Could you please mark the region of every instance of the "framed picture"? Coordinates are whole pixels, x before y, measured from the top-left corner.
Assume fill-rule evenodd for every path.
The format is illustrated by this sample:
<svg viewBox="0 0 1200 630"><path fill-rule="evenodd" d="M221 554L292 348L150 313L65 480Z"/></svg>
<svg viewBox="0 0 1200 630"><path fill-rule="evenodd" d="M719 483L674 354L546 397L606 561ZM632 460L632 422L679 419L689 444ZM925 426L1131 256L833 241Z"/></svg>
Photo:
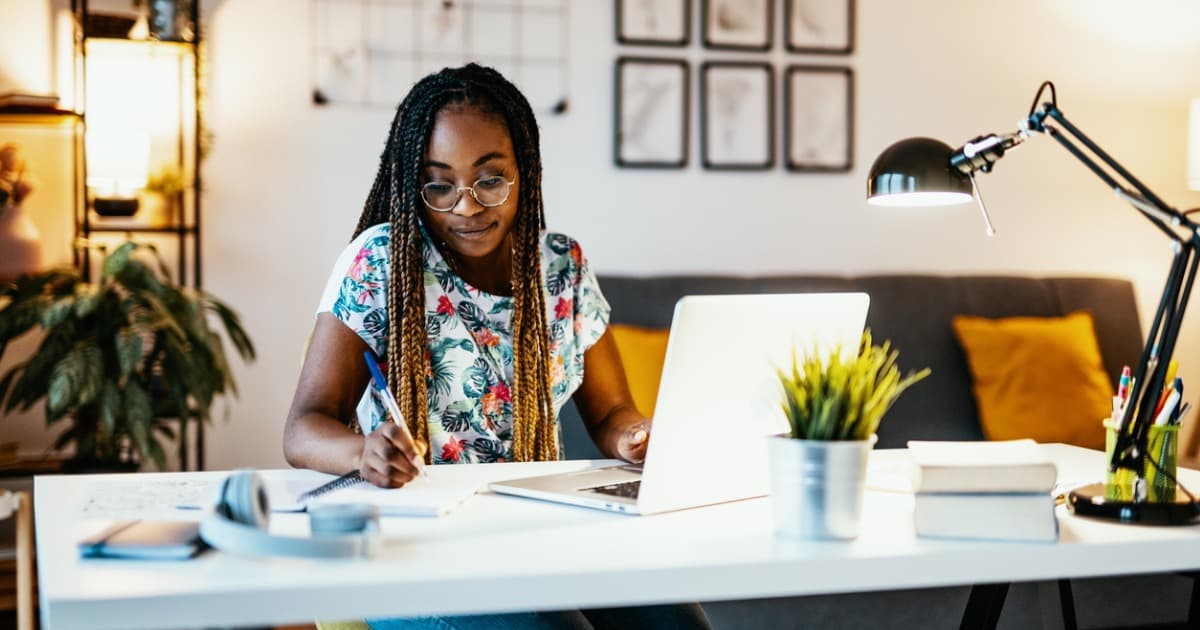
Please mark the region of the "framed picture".
<svg viewBox="0 0 1200 630"><path fill-rule="evenodd" d="M793 65L786 69L784 85L784 152L788 171L831 172L842 172L851 170L853 149L853 71L847 67Z"/></svg>
<svg viewBox="0 0 1200 630"><path fill-rule="evenodd" d="M716 49L758 51L765 51L771 48L773 41L774 26L773 13L774 0L702 0L702 24L704 45L709 48Z"/></svg>
<svg viewBox="0 0 1200 630"><path fill-rule="evenodd" d="M619 167L664 168L682 168L686 166L688 153L689 71L687 61L659 58L619 57L616 62L615 85L614 160Z"/></svg>
<svg viewBox="0 0 1200 630"><path fill-rule="evenodd" d="M632 45L673 46L687 46L690 42L691 8L691 0L616 0L616 36L618 43Z"/></svg>
<svg viewBox="0 0 1200 630"><path fill-rule="evenodd" d="M785 42L788 52L823 54L850 54L854 49L855 0L784 0Z"/></svg>
<svg viewBox="0 0 1200 630"><path fill-rule="evenodd" d="M768 63L748 62L707 62L701 67L701 129L702 163L705 168L717 170L767 170L775 165L774 122L774 75L772 67Z"/></svg>

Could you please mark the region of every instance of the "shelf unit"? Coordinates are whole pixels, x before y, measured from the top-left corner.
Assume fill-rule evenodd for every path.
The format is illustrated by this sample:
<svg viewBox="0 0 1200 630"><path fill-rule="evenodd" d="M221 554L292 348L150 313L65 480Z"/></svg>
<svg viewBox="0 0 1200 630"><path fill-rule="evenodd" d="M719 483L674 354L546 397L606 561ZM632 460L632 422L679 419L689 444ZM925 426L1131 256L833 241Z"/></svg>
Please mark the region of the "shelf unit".
<svg viewBox="0 0 1200 630"><path fill-rule="evenodd" d="M52 109L18 106L0 107L0 128L15 127L65 128L70 136L71 152L71 222L75 222L86 205L83 168L84 134L83 116L72 110L56 108ZM78 250L72 246L75 265L79 265Z"/></svg>
<svg viewBox="0 0 1200 630"><path fill-rule="evenodd" d="M86 278L94 275L93 249L87 243L117 241L122 235L127 239L171 237L178 283L196 288L202 287L201 207L202 93L202 34L198 0L173 3L187 9L182 18L190 35L174 40L133 40L101 34L93 25L99 23L86 0L70 0L74 24L74 64L75 110L84 131L80 134L78 197L75 218L75 261ZM170 166L182 177L183 188L167 197L139 194L141 206L133 218L102 217L95 213L89 171L97 166L89 163L89 125L100 127L101 112L134 120L138 132L146 134L147 163L153 161L152 170ZM204 470L204 422L194 421L194 440L188 440L189 422L180 421L179 463L182 470ZM129 72L100 74L101 61L119 59L125 54L125 64L131 59L149 59L137 67L148 72L143 78ZM144 217L151 212L146 201L162 201L165 217ZM163 112L171 112L171 129L154 125ZM117 90L103 102L94 101L107 87ZM133 112L139 107L148 115L139 120ZM174 90L169 94L160 88L166 85Z"/></svg>

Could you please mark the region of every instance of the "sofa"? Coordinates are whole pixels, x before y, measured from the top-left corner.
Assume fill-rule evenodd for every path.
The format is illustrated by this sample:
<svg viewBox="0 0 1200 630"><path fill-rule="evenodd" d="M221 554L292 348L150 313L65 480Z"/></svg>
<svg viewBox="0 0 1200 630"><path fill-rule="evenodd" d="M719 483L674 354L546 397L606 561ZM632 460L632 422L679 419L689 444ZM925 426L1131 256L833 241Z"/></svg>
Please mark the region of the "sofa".
<svg viewBox="0 0 1200 630"><path fill-rule="evenodd" d="M899 366L905 370L929 366L933 374L901 396L879 427L877 448L903 448L907 440L984 440L965 357L952 331L951 320L956 314L989 317L1064 315L1081 309L1091 312L1105 368L1115 383L1123 365L1136 365L1143 341L1132 283L1122 279L1086 277L891 275L832 276L828 275L746 276L696 275L647 277L599 276L600 286L612 308L611 322L650 328L668 329L676 300L687 294L711 294L863 291L871 298L866 322L877 340L889 339L900 352ZM966 587L733 602L706 602L704 606L716 628L756 627L869 628L892 627L957 627L970 589ZM1186 619L1193 580L1176 574L1072 581L1079 628L1179 623ZM1042 625L1037 584L1013 586L1000 618L1000 627L1024 628ZM561 416L565 457L578 459L602 457L591 442L574 407L568 403Z"/></svg>

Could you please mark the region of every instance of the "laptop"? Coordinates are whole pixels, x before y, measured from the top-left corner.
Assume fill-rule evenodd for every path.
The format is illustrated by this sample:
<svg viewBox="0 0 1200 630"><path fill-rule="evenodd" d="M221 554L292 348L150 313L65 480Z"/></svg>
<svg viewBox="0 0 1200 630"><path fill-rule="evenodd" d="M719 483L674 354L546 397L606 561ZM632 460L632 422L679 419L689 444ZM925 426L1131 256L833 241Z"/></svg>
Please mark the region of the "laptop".
<svg viewBox="0 0 1200 630"><path fill-rule="evenodd" d="M775 368L791 369L792 349L827 352L837 347L851 357L858 349L869 303L866 293L810 293L706 296L685 296L675 306L647 453L642 466L622 465L489 483L493 492L625 513L645 515L767 495L769 485L765 437L790 430L781 408L781 391Z"/></svg>

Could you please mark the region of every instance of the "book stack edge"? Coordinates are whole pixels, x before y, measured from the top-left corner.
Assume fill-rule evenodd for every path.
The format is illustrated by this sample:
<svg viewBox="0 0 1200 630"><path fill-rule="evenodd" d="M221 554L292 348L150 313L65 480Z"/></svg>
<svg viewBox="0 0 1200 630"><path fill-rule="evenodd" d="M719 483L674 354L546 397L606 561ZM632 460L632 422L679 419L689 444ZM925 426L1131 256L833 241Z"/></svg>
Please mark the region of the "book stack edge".
<svg viewBox="0 0 1200 630"><path fill-rule="evenodd" d="M914 522L917 535L922 537L1042 542L1054 542L1059 538L1053 493L1058 470L1032 439L995 442L932 442L912 441L908 443L914 465Z"/></svg>

